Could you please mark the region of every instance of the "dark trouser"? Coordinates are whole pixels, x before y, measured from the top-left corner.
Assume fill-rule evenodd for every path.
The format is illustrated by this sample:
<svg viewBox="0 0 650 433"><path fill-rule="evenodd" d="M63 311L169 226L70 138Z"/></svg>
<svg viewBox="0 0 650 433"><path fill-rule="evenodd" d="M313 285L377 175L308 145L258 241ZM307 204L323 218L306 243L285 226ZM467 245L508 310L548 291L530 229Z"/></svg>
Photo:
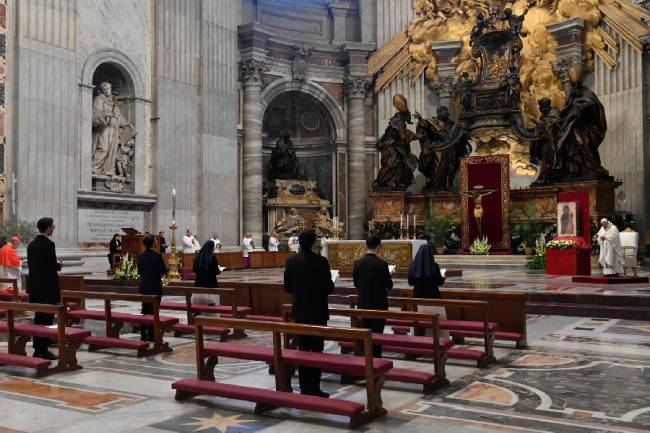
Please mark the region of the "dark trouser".
<svg viewBox="0 0 650 433"><path fill-rule="evenodd" d="M383 333L385 325L385 319L362 319L362 325L366 328L371 329L373 333ZM382 350L381 346L377 345L373 345L373 358L382 358Z"/></svg>
<svg viewBox="0 0 650 433"><path fill-rule="evenodd" d="M321 370L322 369L305 367L299 367L299 380L301 391L304 393L313 393L320 390ZM321 353L324 348L324 337L305 335L298 335L298 342L299 350L304 351Z"/></svg>
<svg viewBox="0 0 650 433"><path fill-rule="evenodd" d="M49 338L41 337L33 337L34 354L42 354L48 352L48 346L50 342ZM54 314L35 312L33 323L37 325L42 325L49 326L53 324Z"/></svg>
<svg viewBox="0 0 650 433"><path fill-rule="evenodd" d="M146 341L154 341L154 329L153 325L146 325L142 324L140 326L141 340ZM141 313L147 315L153 315L153 303L144 303L143 301L142 306Z"/></svg>

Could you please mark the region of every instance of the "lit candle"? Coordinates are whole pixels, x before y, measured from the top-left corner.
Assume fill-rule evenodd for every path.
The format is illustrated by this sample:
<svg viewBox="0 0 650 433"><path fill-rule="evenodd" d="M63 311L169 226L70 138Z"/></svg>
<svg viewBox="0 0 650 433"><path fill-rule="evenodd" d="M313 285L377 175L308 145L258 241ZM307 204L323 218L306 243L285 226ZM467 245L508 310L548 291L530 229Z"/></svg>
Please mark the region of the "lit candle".
<svg viewBox="0 0 650 433"><path fill-rule="evenodd" d="M414 213L413 218L413 228L414 226L413 232L415 238L416 232L416 216Z"/></svg>
<svg viewBox="0 0 650 433"><path fill-rule="evenodd" d="M172 196L176 196L176 192L175 188L172 188Z"/></svg>
<svg viewBox="0 0 650 433"><path fill-rule="evenodd" d="M402 230L403 226L403 215L400 215L400 231Z"/></svg>

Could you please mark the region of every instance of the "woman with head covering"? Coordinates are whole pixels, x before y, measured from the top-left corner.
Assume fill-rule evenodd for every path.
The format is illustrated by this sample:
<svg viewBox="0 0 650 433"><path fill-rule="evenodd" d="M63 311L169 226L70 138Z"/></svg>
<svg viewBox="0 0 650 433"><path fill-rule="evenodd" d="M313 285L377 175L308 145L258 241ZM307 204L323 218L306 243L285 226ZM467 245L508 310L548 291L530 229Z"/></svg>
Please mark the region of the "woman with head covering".
<svg viewBox="0 0 650 433"><path fill-rule="evenodd" d="M193 271L196 275L194 287L214 288L218 288L217 276L220 272L216 256L214 253L214 240L208 240L203 245L194 258L193 267ZM219 299L218 295L207 295L193 294L191 303L202 304L215 305L219 303Z"/></svg>
<svg viewBox="0 0 650 433"><path fill-rule="evenodd" d="M408 284L414 287L413 298L442 298L438 287L444 283L445 279L441 273L439 266L435 261L433 247L428 244L420 246L415 257L410 266L408 276ZM444 307L426 306L419 306L417 311L424 312L430 312L437 313L440 321L446 319L446 312ZM440 332L439 336L446 336L447 333ZM428 335L432 330L427 330Z"/></svg>

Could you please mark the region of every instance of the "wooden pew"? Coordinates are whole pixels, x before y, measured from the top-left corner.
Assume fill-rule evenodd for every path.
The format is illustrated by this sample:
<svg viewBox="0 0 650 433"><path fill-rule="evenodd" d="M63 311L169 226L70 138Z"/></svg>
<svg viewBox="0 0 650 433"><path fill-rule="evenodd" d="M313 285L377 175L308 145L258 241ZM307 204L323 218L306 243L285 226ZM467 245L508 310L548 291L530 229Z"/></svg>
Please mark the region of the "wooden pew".
<svg viewBox="0 0 650 433"><path fill-rule="evenodd" d="M493 347L498 324L489 321L488 303L484 301L478 301L400 297L388 297L389 305L399 307L404 311L418 311L418 306L425 306L444 307L446 311L457 310L469 310L481 317L481 321L457 320L451 320L443 319L439 320L439 328L450 332L459 331L474 331L480 333L484 341L484 351L462 348L451 348L447 351L449 358L467 359L477 361L477 367L485 367L495 361ZM401 327L414 328L414 335L424 335L424 330L428 327L428 323L422 323L410 320L387 319L386 324ZM358 295L349 295L348 300L351 308L356 308Z"/></svg>
<svg viewBox="0 0 650 433"><path fill-rule="evenodd" d="M94 299L104 300L104 310L98 310L80 309L68 311L69 319L86 320L96 320L105 322L105 336L90 336L84 339L84 343L88 344L90 352L102 348L124 348L137 350L137 356L148 356L159 353L172 351L168 343L163 341L164 332L171 331L179 321L177 318L160 316L158 296L153 295L131 294L104 292L72 291L63 291L61 295L64 302L79 300ZM154 331L154 341L153 347L149 349L149 343L144 341L120 338L119 333L125 322L136 326L147 325L153 325ZM153 315L130 314L112 311L112 301L124 301L141 303L148 302L153 304Z"/></svg>
<svg viewBox="0 0 650 433"><path fill-rule="evenodd" d="M37 375L65 371L74 370L82 368L78 363L76 353L83 340L92 333L88 330L78 328L66 327L66 308L62 305L39 304L35 303L0 301L0 309L7 310L7 322L0 322L0 333L8 334L8 353L0 353L0 365L9 365L26 367L36 369ZM50 369L51 361L27 356L26 351L26 345L34 336L45 337L57 342L59 357L56 367ZM56 328L43 325L37 325L30 323L15 323L15 313L25 313L27 312L55 314L57 318Z"/></svg>
<svg viewBox="0 0 650 433"><path fill-rule="evenodd" d="M252 310L248 307L238 307L236 302L235 293L235 289L223 288L205 288L178 286L165 286L163 289L163 296L184 296L185 302L161 301L159 308L162 310L186 311L187 323L185 324L177 323L173 328L175 336L180 336L186 334L194 334L195 330L194 323L194 313L207 313L222 314L229 313L234 317L243 317ZM219 305L191 304L192 294L217 295L221 297L226 296L232 299L232 305ZM206 327L203 333L219 335L223 342L231 332L228 328L210 327ZM238 336L242 336L243 332L234 332Z"/></svg>
<svg viewBox="0 0 650 433"><path fill-rule="evenodd" d="M17 279L13 278L0 278L0 283L9 284L13 286L7 290L9 291L0 293L0 300L5 301L23 302L27 302L29 298L27 293L21 293L18 288Z"/></svg>
<svg viewBox="0 0 650 433"><path fill-rule="evenodd" d="M521 292L503 292L479 290L461 290L441 289L443 299L454 299L484 301L488 303L488 313L491 320L498 323L499 328L495 333L495 339L501 341L514 341L517 348L525 348L527 344L525 293ZM482 320L481 314L467 310L447 309L447 320L459 320L478 321ZM460 331L449 332L457 342L462 342L463 337L483 338L480 332L470 330ZM400 289L402 297L412 297L412 289Z"/></svg>
<svg viewBox="0 0 650 433"><path fill-rule="evenodd" d="M349 427L354 428L388 412L382 407L381 392L385 374L392 366L392 362L384 360L373 360L371 334L369 330L331 327L288 323L267 322L238 319L210 318L200 316L195 319L196 330L197 379L183 379L173 383L172 388L176 390L176 400L183 400L198 395L214 395L223 397L256 402L255 413L259 414L281 406L306 410L311 410L343 416L350 418ZM352 401L296 394L291 391L291 374L296 366L304 366L320 368L329 371L337 371L343 374L359 375L365 378L367 402L366 406ZM242 350L250 352L250 359L260 360L272 363L275 376L276 389L272 390L214 382L213 370L218 361L218 356L228 356L219 351L219 347L231 347L240 345ZM364 349L365 356L353 356L322 353L303 352L284 348L292 335L308 335L319 336L329 339L355 341ZM273 348L229 343L203 343L203 328L207 326L215 326L272 332ZM255 352L250 350L253 346L259 349L262 354L255 356Z"/></svg>

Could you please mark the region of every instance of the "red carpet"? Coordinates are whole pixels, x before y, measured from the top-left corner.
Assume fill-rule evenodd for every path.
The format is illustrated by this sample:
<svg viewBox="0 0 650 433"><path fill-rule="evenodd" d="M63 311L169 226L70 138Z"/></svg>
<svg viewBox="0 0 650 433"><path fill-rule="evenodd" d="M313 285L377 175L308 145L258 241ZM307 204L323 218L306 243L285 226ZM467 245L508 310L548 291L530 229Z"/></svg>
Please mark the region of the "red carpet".
<svg viewBox="0 0 650 433"><path fill-rule="evenodd" d="M572 282L577 283L605 284L631 284L646 283L650 282L648 277L620 276L614 276L612 277L600 275L594 276L572 276Z"/></svg>

